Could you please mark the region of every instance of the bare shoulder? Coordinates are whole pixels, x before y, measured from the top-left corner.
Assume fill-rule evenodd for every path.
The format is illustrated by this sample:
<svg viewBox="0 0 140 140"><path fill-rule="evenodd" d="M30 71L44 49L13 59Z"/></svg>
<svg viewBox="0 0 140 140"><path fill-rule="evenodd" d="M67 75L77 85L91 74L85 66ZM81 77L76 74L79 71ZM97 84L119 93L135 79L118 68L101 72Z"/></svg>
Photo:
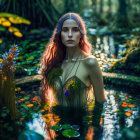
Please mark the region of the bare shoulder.
<svg viewBox="0 0 140 140"><path fill-rule="evenodd" d="M91 55L88 55L86 60L85 58L84 64L89 68L96 67L98 66L98 62L95 56Z"/></svg>

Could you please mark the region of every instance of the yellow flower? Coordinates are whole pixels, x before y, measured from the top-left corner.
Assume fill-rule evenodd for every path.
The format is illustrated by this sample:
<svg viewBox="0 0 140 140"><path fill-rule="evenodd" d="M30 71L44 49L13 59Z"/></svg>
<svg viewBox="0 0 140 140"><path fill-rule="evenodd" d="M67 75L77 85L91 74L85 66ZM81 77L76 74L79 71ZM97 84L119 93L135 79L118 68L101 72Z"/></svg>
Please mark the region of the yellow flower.
<svg viewBox="0 0 140 140"><path fill-rule="evenodd" d="M21 91L21 88L19 87L15 88L18 90L16 91Z"/></svg>
<svg viewBox="0 0 140 140"><path fill-rule="evenodd" d="M1 18L0 19L0 23L5 22L3 21L7 21L7 19L3 17Z"/></svg>
<svg viewBox="0 0 140 140"><path fill-rule="evenodd" d="M3 41L1 40L3 39L0 39L0 43L1 45Z"/></svg>
<svg viewBox="0 0 140 140"><path fill-rule="evenodd" d="M8 21L4 21L3 23L2 21L2 25L6 27L12 26L10 25L12 24Z"/></svg>
<svg viewBox="0 0 140 140"><path fill-rule="evenodd" d="M39 66L41 65L38 63L34 65Z"/></svg>
<svg viewBox="0 0 140 140"><path fill-rule="evenodd" d="M14 32L14 35L18 37L22 37L23 36L22 33L18 32Z"/></svg>
<svg viewBox="0 0 140 140"><path fill-rule="evenodd" d="M3 61L4 60L0 58L0 62L2 63Z"/></svg>
<svg viewBox="0 0 140 140"><path fill-rule="evenodd" d="M19 29L15 27L10 27L8 28L9 32L19 32Z"/></svg>
<svg viewBox="0 0 140 140"><path fill-rule="evenodd" d="M6 75L4 78L3 76L3 80L7 80L7 79Z"/></svg>
<svg viewBox="0 0 140 140"><path fill-rule="evenodd" d="M14 24L21 24L22 22L22 20L18 17L16 17L12 18L14 17L9 17L9 21L10 21Z"/></svg>

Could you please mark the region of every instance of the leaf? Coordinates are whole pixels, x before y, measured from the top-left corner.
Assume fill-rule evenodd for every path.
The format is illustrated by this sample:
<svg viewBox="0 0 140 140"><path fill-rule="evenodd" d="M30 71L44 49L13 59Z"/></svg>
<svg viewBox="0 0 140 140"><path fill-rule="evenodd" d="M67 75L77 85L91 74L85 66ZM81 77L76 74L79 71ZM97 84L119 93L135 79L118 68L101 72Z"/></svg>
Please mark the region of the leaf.
<svg viewBox="0 0 140 140"><path fill-rule="evenodd" d="M6 13L0 13L0 17L12 18L14 19L9 19L11 22L17 24L22 23L26 24L30 24L32 23L28 20L27 20L24 18L14 14ZM14 22L15 20L17 21L21 21L18 23L19 22Z"/></svg>
<svg viewBox="0 0 140 140"><path fill-rule="evenodd" d="M72 125L72 129L77 130L81 129L80 128L80 126L78 125Z"/></svg>
<svg viewBox="0 0 140 140"><path fill-rule="evenodd" d="M49 127L49 128L55 131L60 131L62 129L61 125L56 125Z"/></svg>
<svg viewBox="0 0 140 140"><path fill-rule="evenodd" d="M0 31L6 31L6 28L4 27L0 27Z"/></svg>
<svg viewBox="0 0 140 140"><path fill-rule="evenodd" d="M62 127L62 129L70 129L71 127L71 125L69 124L63 124Z"/></svg>
<svg viewBox="0 0 140 140"><path fill-rule="evenodd" d="M2 117L6 117L7 115L7 113L2 113L1 115Z"/></svg>
<svg viewBox="0 0 140 140"><path fill-rule="evenodd" d="M68 138L73 137L79 137L80 135L81 134L77 132L72 129L70 129L62 131L62 135L66 137L70 137Z"/></svg>
<svg viewBox="0 0 140 140"><path fill-rule="evenodd" d="M29 99L31 97L26 96L22 99Z"/></svg>
<svg viewBox="0 0 140 140"><path fill-rule="evenodd" d="M13 131L13 129L10 125L7 129L9 130L7 131Z"/></svg>
<svg viewBox="0 0 140 140"><path fill-rule="evenodd" d="M133 114L129 112L126 112L125 115L129 117L130 116Z"/></svg>

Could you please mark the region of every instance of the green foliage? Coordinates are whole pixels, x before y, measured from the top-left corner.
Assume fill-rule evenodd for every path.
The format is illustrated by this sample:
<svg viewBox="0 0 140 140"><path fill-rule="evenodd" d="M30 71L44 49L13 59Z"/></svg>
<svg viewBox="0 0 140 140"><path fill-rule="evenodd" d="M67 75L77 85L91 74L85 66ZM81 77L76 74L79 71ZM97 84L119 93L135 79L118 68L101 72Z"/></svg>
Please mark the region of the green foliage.
<svg viewBox="0 0 140 140"><path fill-rule="evenodd" d="M79 125L72 125L72 126L69 124L62 124L64 125L57 124L59 125L55 125L48 128L55 131L61 131L59 130L66 129L62 131L62 134L63 136L71 138L72 137L79 137L80 135L80 133L75 130L79 130L80 126L79 128Z"/></svg>
<svg viewBox="0 0 140 140"><path fill-rule="evenodd" d="M52 126L49 128L55 131L58 131L62 129L61 125L55 125L53 126Z"/></svg>
<svg viewBox="0 0 140 140"><path fill-rule="evenodd" d="M71 127L71 125L69 124L63 124L62 127L62 129L70 129Z"/></svg>
<svg viewBox="0 0 140 140"><path fill-rule="evenodd" d="M80 134L72 129L70 129L62 131L63 136L71 138L69 137L78 137Z"/></svg>

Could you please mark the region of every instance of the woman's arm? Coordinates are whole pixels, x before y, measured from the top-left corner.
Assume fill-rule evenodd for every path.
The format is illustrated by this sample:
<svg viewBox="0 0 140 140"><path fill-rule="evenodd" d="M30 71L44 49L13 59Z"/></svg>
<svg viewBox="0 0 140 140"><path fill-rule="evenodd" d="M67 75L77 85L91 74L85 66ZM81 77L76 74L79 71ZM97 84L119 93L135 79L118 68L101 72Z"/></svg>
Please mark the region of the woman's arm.
<svg viewBox="0 0 140 140"><path fill-rule="evenodd" d="M91 82L91 83L93 86L94 91L95 99L97 102L102 103L106 101L104 91L104 86L103 81L102 72L100 68L97 60L94 56L90 56L90 58L86 60L88 61L86 62L87 64L88 71Z"/></svg>

